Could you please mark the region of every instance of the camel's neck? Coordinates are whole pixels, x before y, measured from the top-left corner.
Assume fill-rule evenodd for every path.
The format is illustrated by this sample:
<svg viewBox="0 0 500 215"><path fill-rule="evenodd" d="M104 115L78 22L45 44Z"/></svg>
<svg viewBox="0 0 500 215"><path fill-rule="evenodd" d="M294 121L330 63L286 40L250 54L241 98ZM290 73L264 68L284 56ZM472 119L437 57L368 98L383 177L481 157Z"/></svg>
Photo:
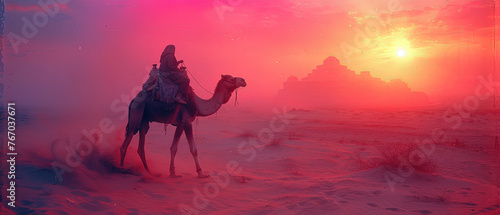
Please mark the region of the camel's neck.
<svg viewBox="0 0 500 215"><path fill-rule="evenodd" d="M227 90L220 90L215 92L211 99L206 100L201 98L196 95L195 96L198 108L198 116L208 116L214 114L219 110L222 105L228 101L231 94L232 93Z"/></svg>

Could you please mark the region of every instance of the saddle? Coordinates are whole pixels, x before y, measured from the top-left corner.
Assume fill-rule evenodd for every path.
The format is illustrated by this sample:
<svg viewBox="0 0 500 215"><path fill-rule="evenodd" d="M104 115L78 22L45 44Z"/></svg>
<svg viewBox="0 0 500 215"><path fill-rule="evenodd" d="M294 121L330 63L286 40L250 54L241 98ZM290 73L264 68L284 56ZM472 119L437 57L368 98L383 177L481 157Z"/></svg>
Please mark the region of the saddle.
<svg viewBox="0 0 500 215"><path fill-rule="evenodd" d="M160 73L155 65L152 69L151 75L152 74L156 74L157 76L156 82L154 83L153 92L153 98L154 100L163 102L167 104L175 103L175 99L177 95L179 87L179 86L175 84L168 78L168 74Z"/></svg>

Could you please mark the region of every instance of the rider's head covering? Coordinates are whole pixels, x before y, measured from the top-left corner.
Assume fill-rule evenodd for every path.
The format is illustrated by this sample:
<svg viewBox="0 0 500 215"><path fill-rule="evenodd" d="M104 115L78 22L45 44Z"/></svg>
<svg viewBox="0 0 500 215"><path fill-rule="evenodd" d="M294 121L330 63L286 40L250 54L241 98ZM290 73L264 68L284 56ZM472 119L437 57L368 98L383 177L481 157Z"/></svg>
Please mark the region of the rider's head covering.
<svg viewBox="0 0 500 215"><path fill-rule="evenodd" d="M164 50L161 56L160 61L161 62L165 56L167 56L169 54L175 55L175 46L173 45L168 45Z"/></svg>

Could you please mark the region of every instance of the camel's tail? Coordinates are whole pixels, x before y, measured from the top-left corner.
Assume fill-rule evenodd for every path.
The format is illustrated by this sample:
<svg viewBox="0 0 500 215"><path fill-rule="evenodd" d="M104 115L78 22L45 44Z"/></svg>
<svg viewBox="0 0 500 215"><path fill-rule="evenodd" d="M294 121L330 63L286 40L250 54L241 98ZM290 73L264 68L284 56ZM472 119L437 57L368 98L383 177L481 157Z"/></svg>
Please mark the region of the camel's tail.
<svg viewBox="0 0 500 215"><path fill-rule="evenodd" d="M128 110L128 119L127 117L128 122L127 123L125 136L127 136L131 133L133 133L135 136L136 132L137 134L138 128L135 132L134 129L131 129L131 121L130 123L131 115L131 111L132 105L134 101L135 100L132 100L129 105Z"/></svg>

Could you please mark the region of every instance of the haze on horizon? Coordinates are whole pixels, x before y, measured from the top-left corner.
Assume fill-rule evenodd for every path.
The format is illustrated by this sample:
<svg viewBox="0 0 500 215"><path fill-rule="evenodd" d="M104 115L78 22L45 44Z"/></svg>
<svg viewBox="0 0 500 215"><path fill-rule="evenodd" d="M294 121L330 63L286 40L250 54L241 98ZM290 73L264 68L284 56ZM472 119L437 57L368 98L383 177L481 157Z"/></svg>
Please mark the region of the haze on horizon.
<svg viewBox="0 0 500 215"><path fill-rule="evenodd" d="M436 98L471 94L477 84L478 75L487 76L494 73L495 52L494 45L494 8L492 1L467 0L431 0L419 1L397 0L372 1L364 0L349 1L291 0L265 1L259 0L219 1L152 1L124 0L90 1L72 0L63 5L58 4L58 14L49 17L47 24L39 28L33 38L16 46L17 53L6 35L12 33L23 36L24 17L31 21L35 13L43 10L33 0L6 1L4 40L4 59L7 83L5 90L7 97L32 106L71 108L86 106L105 107L123 94L129 94L133 88L142 84L152 64L158 63L159 57L166 45L174 43L177 47L176 57L183 60L201 85L212 91L221 74L228 74L245 78L249 86L239 91L246 103L252 103L256 100L273 98L289 76L304 77L329 56L336 56L341 63L357 73L361 71L370 71L372 75L386 81L397 78L405 81L412 90L424 92ZM192 79L191 85L200 96L207 98L208 94Z"/></svg>

